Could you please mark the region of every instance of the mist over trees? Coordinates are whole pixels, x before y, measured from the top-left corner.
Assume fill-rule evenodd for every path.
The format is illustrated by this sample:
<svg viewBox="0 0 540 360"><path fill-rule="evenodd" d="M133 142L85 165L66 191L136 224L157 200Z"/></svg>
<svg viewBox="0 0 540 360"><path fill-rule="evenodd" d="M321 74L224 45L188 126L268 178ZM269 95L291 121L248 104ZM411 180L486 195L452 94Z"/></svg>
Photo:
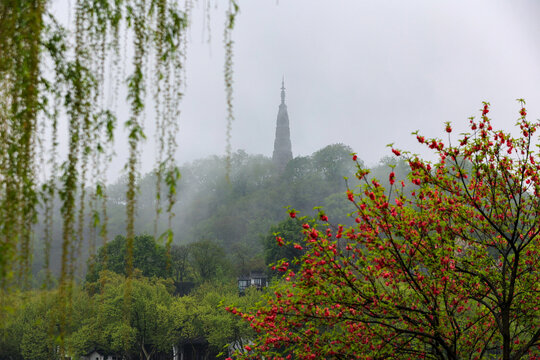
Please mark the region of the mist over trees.
<svg viewBox="0 0 540 360"><path fill-rule="evenodd" d="M322 206L337 223L350 224L352 220L346 214L354 210L344 194L348 186L343 177L350 177L349 186L354 186L355 163L351 159L352 148L342 144L334 144L325 147L308 156L294 158L280 174L270 158L260 155L251 155L241 150L233 153L231 172L227 180L225 157L213 156L188 163L180 167L181 177L178 186L178 200L172 210L175 215L172 225L174 244L181 247L195 243L224 253L215 258L227 258L229 263L220 265L220 270L199 268L196 272L192 266L198 247L185 248L184 254L189 254L191 274L184 281L194 281L194 277L205 278L215 271L228 276L243 274L253 270L264 271L268 263L265 259L265 238L272 233L271 227L287 219L286 207L293 205L303 215L316 215L315 206ZM155 173L141 175L134 228L140 239L149 239L155 236L157 244L165 245L165 240L160 237L167 228L167 219L161 214L158 220L156 234L156 220ZM109 240L108 249L118 247L113 254L125 252L125 245L120 244L125 233L125 202L126 178L120 178L117 182L108 186L107 212ZM86 260L91 252L99 258L104 256L98 234L87 231L84 236L93 237L94 247L84 246L78 263L81 276L85 274ZM385 159L371 170L384 181L384 177L395 160ZM60 243L57 236L52 244L51 252L53 260L60 255ZM180 262L175 262L176 276L181 278L187 274ZM43 262L38 251L33 271L38 273ZM407 169L398 164L395 171L405 177ZM182 257L180 248L172 247L172 255ZM52 226L58 231L61 227L59 215ZM101 268L99 264L92 270L95 278ZM134 264L137 264L137 246L134 250ZM205 249L205 257L212 253ZM41 249L38 242L36 249Z"/></svg>

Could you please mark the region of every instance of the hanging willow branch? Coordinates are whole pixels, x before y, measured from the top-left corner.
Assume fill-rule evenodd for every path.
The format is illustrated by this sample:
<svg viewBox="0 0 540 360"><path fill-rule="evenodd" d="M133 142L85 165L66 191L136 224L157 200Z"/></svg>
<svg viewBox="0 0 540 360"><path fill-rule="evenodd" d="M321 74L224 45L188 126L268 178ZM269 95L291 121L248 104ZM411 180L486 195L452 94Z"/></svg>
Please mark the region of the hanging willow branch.
<svg viewBox="0 0 540 360"><path fill-rule="evenodd" d="M129 281L133 268L133 254L134 226L141 146L146 137L143 126L147 81L152 78L153 100L155 104L157 150L156 161L156 214L162 213L161 201L166 188L167 229L162 236L169 247L173 240L172 225L177 183L181 176L175 162L180 105L185 85L186 37L193 0L167 0L75 0L73 23L64 28L46 9L51 2L46 0L2 0L0 4L0 270L0 324L4 313L3 296L13 286L28 287L32 259L34 230L41 201L45 278L44 287L51 288L54 281L50 258L53 237L53 218L55 211L59 211L62 219L60 272L58 276L58 300L51 335L58 339L59 355L63 355L64 331L69 323L71 292L77 268L76 263L88 237L90 253L94 251L98 233L103 245L108 240L107 215L106 172L113 153L114 130L118 121L123 121L128 134L126 214L127 264L126 306L129 306ZM227 168L230 169L231 131L233 118L232 67L233 46L232 33L238 6L235 0L230 0L224 34L225 58L225 84L227 100ZM117 103L122 83L127 87L128 114L116 114L114 108ZM59 139L66 139L67 153L61 157ZM49 177L38 182L37 166ZM38 128L51 139L37 138ZM157 216L153 231L158 235L159 221ZM128 49L124 40L132 40L133 48ZM151 69L153 77L146 73L147 68ZM124 55L119 46L124 46Z"/></svg>
<svg viewBox="0 0 540 360"><path fill-rule="evenodd" d="M45 9L45 1L24 1L8 0L0 2L0 136L1 140L0 179L0 293L7 289L15 272L19 274L18 279L23 284L28 284L27 277L31 260L32 225L35 221L38 196L36 189L35 154L36 142L37 117L42 105L39 98L40 80L40 37L43 26L43 16Z"/></svg>
<svg viewBox="0 0 540 360"><path fill-rule="evenodd" d="M186 45L185 31L188 25L188 13L191 3L186 3L186 11L182 13L179 9L167 7L166 0L157 0L156 44L156 91L154 95L156 106L156 134L157 150L156 187L156 217L154 223L154 236L157 238L159 218L161 212L162 182L165 182L167 193L168 230L163 233L158 239L166 238L166 244L168 248L173 240L171 228L173 215L172 209L176 200L176 184L180 177L179 170L175 163L175 158L177 146L176 137L178 130L178 120L180 116L180 102L183 96L183 89L185 81L184 72L185 53ZM164 101L159 101L162 96Z"/></svg>
<svg viewBox="0 0 540 360"><path fill-rule="evenodd" d="M229 0L229 7L226 16L226 22L224 32L225 59L224 72L227 110L226 141L226 175L229 181L231 166L232 144L231 146L232 123L234 119L233 104L233 46L232 33L235 24L235 20L239 10L239 6L235 0Z"/></svg>

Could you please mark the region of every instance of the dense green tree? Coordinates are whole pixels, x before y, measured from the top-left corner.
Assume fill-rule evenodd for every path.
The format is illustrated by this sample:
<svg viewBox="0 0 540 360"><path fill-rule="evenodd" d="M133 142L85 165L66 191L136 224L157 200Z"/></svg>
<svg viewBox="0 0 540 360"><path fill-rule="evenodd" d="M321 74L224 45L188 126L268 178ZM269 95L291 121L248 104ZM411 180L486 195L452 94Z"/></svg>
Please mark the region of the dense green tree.
<svg viewBox="0 0 540 360"><path fill-rule="evenodd" d="M333 225L336 226L340 224L343 225L351 225L355 220L348 215L354 212L355 208L346 197L343 196L343 192L337 192L330 195L323 199L321 203L321 207L330 219Z"/></svg>
<svg viewBox="0 0 540 360"><path fill-rule="evenodd" d="M253 271L260 272L264 272L267 267L265 261L263 252L254 253L252 244L246 243L238 243L233 245L230 249L228 249L233 267L234 267L234 273L239 276L246 275Z"/></svg>
<svg viewBox="0 0 540 360"><path fill-rule="evenodd" d="M58 296L57 291L43 290L32 290L30 291L13 293L4 299L6 306L9 310L0 323L0 359L21 360L25 359L40 360L60 359L60 355L57 341L60 331L58 324L59 317ZM85 310L89 310L87 296L77 288L72 291L74 304ZM65 331L70 331L79 325L79 317L72 311L70 325Z"/></svg>
<svg viewBox="0 0 540 360"><path fill-rule="evenodd" d="M172 336L173 332L172 323L165 320L169 317L169 310L174 299L172 295L172 282L168 280L143 277L139 271L134 274L134 278L127 280L124 276L108 271L102 271L99 278L96 282L87 284L94 294L92 300L94 308L93 312L83 312L86 316L82 326L78 327L69 337L67 341L75 353L80 355L93 348L97 348L124 355L132 358L149 359L158 351L170 352L173 344ZM125 290L129 285L129 291Z"/></svg>
<svg viewBox="0 0 540 360"><path fill-rule="evenodd" d="M189 263L190 247L187 245L172 245L170 251L171 273L173 279L176 283L180 283L192 280L193 274L191 268L190 261Z"/></svg>
<svg viewBox="0 0 540 360"><path fill-rule="evenodd" d="M133 267L140 270L143 276L152 277L152 276L164 278L170 276L170 266L168 266L167 252L164 246L157 243L151 235L141 235L135 236L133 246ZM120 235L99 249L97 255L89 260L89 270L87 274L86 280L90 282L95 282L99 276L99 273L104 270L109 270L119 274L125 275L127 266L126 261L127 251L126 238Z"/></svg>
<svg viewBox="0 0 540 360"><path fill-rule="evenodd" d="M252 337L252 331L249 326L225 311L225 305L233 305L243 308L251 308L260 298L261 292L253 289L247 291L245 296L240 296L235 285L231 282L226 284L217 281L205 283L189 295L178 297L172 296L172 284L170 280L145 278L138 271L131 280L109 271L102 271L97 282L85 284L88 290L92 295L91 305L87 305L87 310L76 306L74 316L80 318L67 339L67 347L73 355L77 356L95 348L132 358L149 359L159 352L171 355L174 346L196 342L204 342L208 344L210 352L215 355L224 351L224 347L231 342L242 341ZM125 295L126 286L130 287L128 302L126 307Z"/></svg>
<svg viewBox="0 0 540 360"><path fill-rule="evenodd" d="M261 292L254 289L248 289L242 297L238 294L237 286L214 282L205 284L188 296L177 298L171 307L171 311L177 331L175 336L178 344L188 344L194 341L207 343L209 347L208 356L212 355L218 358L225 358L229 344L243 344L253 337L253 331L249 325L240 321L235 317L225 311L225 306L236 306L240 308L252 308L261 297Z"/></svg>
<svg viewBox="0 0 540 360"><path fill-rule="evenodd" d="M25 310L25 306L26 299L19 293L13 293L9 294L4 294L3 302L8 311L5 312L0 325L0 358L5 359L22 360L20 345L24 330L23 313Z"/></svg>
<svg viewBox="0 0 540 360"><path fill-rule="evenodd" d="M353 173L355 169L354 164L351 160L352 153L354 152L352 148L343 144L332 144L321 149L312 154L312 158L313 166L316 170L327 182L342 183L344 177L349 176Z"/></svg>
<svg viewBox="0 0 540 360"><path fill-rule="evenodd" d="M190 263L195 279L199 282L204 282L219 279L227 279L231 274L231 265L226 256L224 248L215 242L208 240L200 240L189 245L190 259Z"/></svg>
<svg viewBox="0 0 540 360"><path fill-rule="evenodd" d="M281 260L289 262L289 266L293 271L297 271L300 265L297 263L304 253L305 240L302 231L304 223L313 223L312 219L300 219L296 218L289 218L271 227L269 232L264 239L264 256L266 264L274 267L270 272L273 276L280 273L275 269L275 265Z"/></svg>

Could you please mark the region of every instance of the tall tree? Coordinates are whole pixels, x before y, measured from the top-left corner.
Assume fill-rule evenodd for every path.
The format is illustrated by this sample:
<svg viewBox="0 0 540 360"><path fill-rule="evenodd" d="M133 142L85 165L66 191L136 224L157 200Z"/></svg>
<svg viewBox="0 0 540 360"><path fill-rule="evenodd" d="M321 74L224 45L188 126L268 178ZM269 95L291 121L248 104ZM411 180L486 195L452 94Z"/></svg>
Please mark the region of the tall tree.
<svg viewBox="0 0 540 360"><path fill-rule="evenodd" d="M228 277L230 274L231 266L229 261L226 257L223 247L216 243L209 240L200 240L189 245L189 250L190 254L189 261L197 281L202 282L215 280L220 278L222 279Z"/></svg>
<svg viewBox="0 0 540 360"><path fill-rule="evenodd" d="M304 253L303 248L305 245L304 237L301 231L303 223L307 223L296 218L289 218L271 227L269 232L264 239L264 254L266 265L272 266L272 274L278 274L275 264L279 261L284 259L290 263L289 268L296 272L300 266L298 261ZM284 239L288 239L286 244Z"/></svg>
<svg viewBox="0 0 540 360"><path fill-rule="evenodd" d="M151 235L135 236L133 244L133 268L139 269L144 277L160 277L165 278L170 276L170 266L168 266L167 251L165 247L157 243ZM86 277L87 282L93 282L97 281L100 271L109 270L122 275L126 275L126 269L127 261L126 257L127 249L127 242L124 236L119 235L115 239L99 249L97 255L89 260L89 271Z"/></svg>
<svg viewBox="0 0 540 360"><path fill-rule="evenodd" d="M279 269L287 274L289 281L279 285L267 304L256 312L242 314L261 335L255 346L249 346L241 357L262 356L266 358L353 358L376 359L389 358L412 359L540 359L540 272L536 265L540 259L540 177L540 154L533 141L538 124L526 121L526 111L521 101L518 138L493 129L488 116L489 104L485 104L480 119L470 121L470 132L453 141L451 124L447 124L448 141L427 139L416 133L418 141L434 151L439 160L434 164L393 148L394 155L405 158L411 169L409 182L396 182L393 170L388 177L390 186L387 190L375 179L368 179L369 171L359 166L356 176L365 183L359 189L347 191L348 198L356 207L356 226L335 231L327 226L305 226L307 252L302 258L302 268L295 275L283 262ZM411 195L405 196L407 188Z"/></svg>
<svg viewBox="0 0 540 360"><path fill-rule="evenodd" d="M174 330L174 324L169 321L171 315L169 310L174 299L172 295L172 285L170 280L158 279L151 279L141 276L140 271L135 271L134 277L130 280L123 276L104 270L96 282L87 285L95 293L92 300L94 305L90 312L85 312L79 309L79 316L84 316L83 320L68 337L67 342L72 353L80 356L95 348L122 355L129 358L150 359L158 352L168 353L172 352ZM130 286L130 305L127 309L124 305L125 287ZM129 312L128 317L126 322L126 312Z"/></svg>

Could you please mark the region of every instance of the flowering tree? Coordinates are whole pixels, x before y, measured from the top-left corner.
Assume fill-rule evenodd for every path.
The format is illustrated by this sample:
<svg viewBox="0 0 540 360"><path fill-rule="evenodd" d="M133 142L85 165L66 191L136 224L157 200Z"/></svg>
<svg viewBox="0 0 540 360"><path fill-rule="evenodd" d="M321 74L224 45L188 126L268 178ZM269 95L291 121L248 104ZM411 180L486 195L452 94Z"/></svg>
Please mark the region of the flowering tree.
<svg viewBox="0 0 540 360"><path fill-rule="evenodd" d="M436 153L438 161L433 164L409 153L393 149L394 154L406 160L412 170L407 181L397 180L393 171L389 175L390 189L384 189L377 180L368 178L368 171L358 166L357 176L364 184L347 192L348 198L356 207L356 226L347 229L330 225L325 214L321 212L319 225L304 225L307 252L298 260L303 264L297 274L288 269L289 262L285 259L276 267L287 275L264 306L254 312L239 312L260 335L255 344L245 348L242 358L311 359L329 358L342 359L358 358L367 359L397 358L402 359L482 359L491 358L514 359L540 359L540 273L536 266L540 258L540 224L537 220L540 210L540 153L532 142L538 124L527 121L524 101L520 100L519 137L512 137L509 133L493 130L488 117L489 104L485 102L480 120L470 119L470 133L461 135L456 144L451 141L452 126L447 123L448 145L439 139L427 139L416 133L417 139Z"/></svg>

